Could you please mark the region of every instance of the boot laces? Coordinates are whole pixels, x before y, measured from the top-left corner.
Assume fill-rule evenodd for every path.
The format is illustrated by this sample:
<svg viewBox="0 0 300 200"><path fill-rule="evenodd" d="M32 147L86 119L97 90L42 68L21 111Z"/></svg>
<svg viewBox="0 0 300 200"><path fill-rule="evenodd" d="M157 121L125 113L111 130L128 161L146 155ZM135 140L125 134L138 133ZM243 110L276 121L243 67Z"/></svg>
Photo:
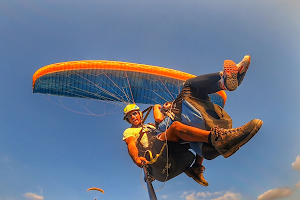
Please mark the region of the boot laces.
<svg viewBox="0 0 300 200"><path fill-rule="evenodd" d="M202 165L200 167L200 172L203 173L204 173L206 168Z"/></svg>
<svg viewBox="0 0 300 200"><path fill-rule="evenodd" d="M240 130L241 130L242 127L241 127L230 129L219 128L219 126L215 126L217 127L213 127L212 130L215 134L216 136L216 140L223 139L225 139L227 135L235 134L236 133Z"/></svg>

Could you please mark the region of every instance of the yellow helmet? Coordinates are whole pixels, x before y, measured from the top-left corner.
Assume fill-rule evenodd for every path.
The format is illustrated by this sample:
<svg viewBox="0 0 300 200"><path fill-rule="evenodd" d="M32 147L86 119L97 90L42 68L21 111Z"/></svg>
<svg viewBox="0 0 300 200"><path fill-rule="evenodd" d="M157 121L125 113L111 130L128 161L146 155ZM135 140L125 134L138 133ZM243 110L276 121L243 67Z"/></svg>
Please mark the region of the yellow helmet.
<svg viewBox="0 0 300 200"><path fill-rule="evenodd" d="M124 116L123 120L127 119L126 118L126 115L131 111L138 110L139 112L140 108L135 104L128 104L124 109L123 113L124 111Z"/></svg>

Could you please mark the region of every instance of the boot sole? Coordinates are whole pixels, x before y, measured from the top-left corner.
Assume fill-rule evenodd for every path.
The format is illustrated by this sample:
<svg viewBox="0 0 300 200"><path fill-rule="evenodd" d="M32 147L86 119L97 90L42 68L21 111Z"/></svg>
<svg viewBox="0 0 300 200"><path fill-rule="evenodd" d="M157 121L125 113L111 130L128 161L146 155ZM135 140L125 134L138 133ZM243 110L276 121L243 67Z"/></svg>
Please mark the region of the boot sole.
<svg viewBox="0 0 300 200"><path fill-rule="evenodd" d="M228 151L225 153L221 155L225 158L231 157L230 156L232 155L237 151L246 143L258 132L261 127L263 123L263 121L259 120L259 123L256 124L256 126L251 132L243 141L236 145Z"/></svg>
<svg viewBox="0 0 300 200"><path fill-rule="evenodd" d="M225 87L226 87L228 91L233 91L238 87L238 83L237 74L232 74L231 76L226 78L226 80Z"/></svg>
<svg viewBox="0 0 300 200"><path fill-rule="evenodd" d="M224 70L227 75L225 82L225 87L226 87L228 91L234 91L238 86L238 78L237 80L238 74L238 70L234 61L230 60L225 60L224 63Z"/></svg>

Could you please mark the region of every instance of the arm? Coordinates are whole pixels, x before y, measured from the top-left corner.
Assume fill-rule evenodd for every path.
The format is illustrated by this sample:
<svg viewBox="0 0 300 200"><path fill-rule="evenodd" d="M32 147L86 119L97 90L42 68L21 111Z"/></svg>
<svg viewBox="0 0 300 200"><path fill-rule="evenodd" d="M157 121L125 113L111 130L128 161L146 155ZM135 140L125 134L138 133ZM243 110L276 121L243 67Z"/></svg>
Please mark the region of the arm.
<svg viewBox="0 0 300 200"><path fill-rule="evenodd" d="M161 105L160 104L156 104L155 106L154 104L153 111L155 122L158 122L159 123L163 121L165 117L163 113L162 113L160 109L161 109Z"/></svg>
<svg viewBox="0 0 300 200"><path fill-rule="evenodd" d="M125 139L126 145L127 143L128 152L131 157L133 161L138 167L142 167L142 162L143 160L146 164L148 163L147 159L143 157L139 157L138 152L138 148L137 150L136 144L133 137L127 137L129 138Z"/></svg>

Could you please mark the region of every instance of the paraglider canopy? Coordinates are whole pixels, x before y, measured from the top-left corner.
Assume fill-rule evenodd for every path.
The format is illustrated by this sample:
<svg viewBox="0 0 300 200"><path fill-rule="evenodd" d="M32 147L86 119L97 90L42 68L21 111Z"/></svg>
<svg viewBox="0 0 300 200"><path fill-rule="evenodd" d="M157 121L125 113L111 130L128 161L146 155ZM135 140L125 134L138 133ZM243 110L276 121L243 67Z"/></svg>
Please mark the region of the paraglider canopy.
<svg viewBox="0 0 300 200"><path fill-rule="evenodd" d="M184 80L195 77L194 75L171 69L155 66L132 63L115 61L87 60L85 61L74 61L51 64L37 70L33 77L33 92L47 94L70 97L94 99L108 101L121 102L127 104L133 103L152 104L163 104L167 101L174 101L182 89ZM219 91L218 93L210 94L211 101L223 107L226 101L226 95L224 91Z"/></svg>
<svg viewBox="0 0 300 200"><path fill-rule="evenodd" d="M104 195L104 191L102 189L94 187L87 189L87 191L94 190L102 192Z"/></svg>

